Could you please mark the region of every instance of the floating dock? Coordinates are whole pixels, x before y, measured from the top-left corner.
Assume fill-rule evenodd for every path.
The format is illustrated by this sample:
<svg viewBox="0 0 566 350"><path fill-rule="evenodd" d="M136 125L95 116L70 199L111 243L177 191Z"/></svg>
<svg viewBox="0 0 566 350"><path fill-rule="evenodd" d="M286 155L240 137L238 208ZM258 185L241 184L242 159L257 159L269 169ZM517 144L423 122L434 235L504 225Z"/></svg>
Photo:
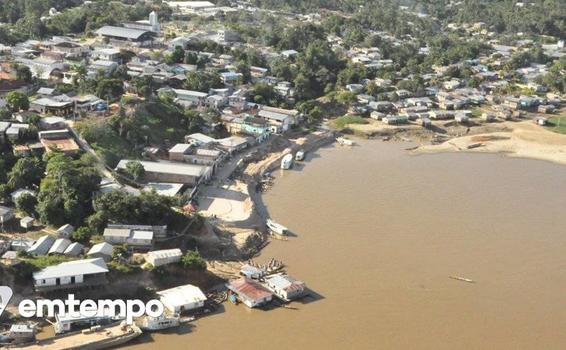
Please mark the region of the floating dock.
<svg viewBox="0 0 566 350"><path fill-rule="evenodd" d="M95 350L104 349L121 345L143 334L141 330L137 325L126 325L121 323L112 325L105 327L94 327L90 329L65 335L39 340L32 344L9 347L2 347L1 350L12 350L14 349L23 350Z"/></svg>

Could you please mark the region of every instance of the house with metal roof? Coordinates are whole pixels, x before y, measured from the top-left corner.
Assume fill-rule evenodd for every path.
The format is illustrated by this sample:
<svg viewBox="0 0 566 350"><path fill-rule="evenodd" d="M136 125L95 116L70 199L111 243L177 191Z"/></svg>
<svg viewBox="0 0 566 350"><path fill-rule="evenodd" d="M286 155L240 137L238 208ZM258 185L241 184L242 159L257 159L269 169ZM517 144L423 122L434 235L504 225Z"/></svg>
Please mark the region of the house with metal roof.
<svg viewBox="0 0 566 350"><path fill-rule="evenodd" d="M0 206L0 224L3 224L14 218L15 215L14 210L8 207L2 206Z"/></svg>
<svg viewBox="0 0 566 350"><path fill-rule="evenodd" d="M180 313L197 309L202 308L207 298L204 294L198 287L188 284L157 292L160 298L160 300L167 309L174 313Z"/></svg>
<svg viewBox="0 0 566 350"><path fill-rule="evenodd" d="M26 230L32 228L34 223L34 218L33 218L29 216L26 216L21 219L20 220L20 227L26 229Z"/></svg>
<svg viewBox="0 0 566 350"><path fill-rule="evenodd" d="M39 238L27 251L27 253L33 255L40 256L48 254L49 251L51 247L55 242L56 238L50 235L46 235Z"/></svg>
<svg viewBox="0 0 566 350"><path fill-rule="evenodd" d="M96 31L96 34L101 37L106 38L113 44L122 45L147 46L151 46L153 43L153 34L149 31L138 29L113 26L104 26Z"/></svg>
<svg viewBox="0 0 566 350"><path fill-rule="evenodd" d="M265 278L265 283L267 287L279 297L284 300L290 300L298 298L304 295L306 291L306 287L305 283L285 274L275 274L269 276Z"/></svg>
<svg viewBox="0 0 566 350"><path fill-rule="evenodd" d="M144 179L148 181L161 182L182 183L195 187L203 181L207 181L212 175L213 170L212 167L208 166L194 164L178 163L162 161L160 162L142 161L140 162L145 171ZM132 160L121 160L117 165L116 170L125 170L128 163Z"/></svg>
<svg viewBox="0 0 566 350"><path fill-rule="evenodd" d="M106 275L109 271L105 261L101 258L78 260L62 263L58 265L48 267L40 271L33 274L34 286L37 291L49 291L65 289L74 289L82 287L97 286L107 283Z"/></svg>
<svg viewBox="0 0 566 350"><path fill-rule="evenodd" d="M258 112L257 117L261 118L267 121L271 126L271 132L275 133L286 132L290 127L292 123L292 120L290 116L285 114L272 111L264 110L263 109Z"/></svg>
<svg viewBox="0 0 566 350"><path fill-rule="evenodd" d="M70 237L70 236L75 230L75 229L72 225L68 224L65 224L57 229L57 234L59 237L66 238Z"/></svg>
<svg viewBox="0 0 566 350"><path fill-rule="evenodd" d="M143 249L150 249L153 244L154 235L153 231L131 229L127 228L106 228L103 235L104 239L107 243L116 244L126 244L132 248Z"/></svg>
<svg viewBox="0 0 566 350"><path fill-rule="evenodd" d="M258 282L254 280L246 278L242 278L230 282L225 286L237 296L239 300L247 306L251 308L262 306L268 303L272 300L273 296L272 292L263 286Z"/></svg>
<svg viewBox="0 0 566 350"><path fill-rule="evenodd" d="M64 254L64 253L67 248L71 243L70 239L64 238L60 238L55 241L51 247L48 252L48 254Z"/></svg>
<svg viewBox="0 0 566 350"><path fill-rule="evenodd" d="M76 242L72 243L65 249L65 250L63 254L67 256L75 257L76 256L80 255L84 247L85 246L80 243Z"/></svg>
<svg viewBox="0 0 566 350"><path fill-rule="evenodd" d="M145 260L151 264L155 267L157 267L169 264L177 263L181 261L182 255L182 251L177 248L173 249L161 250L152 251L148 252Z"/></svg>
<svg viewBox="0 0 566 350"><path fill-rule="evenodd" d="M108 261L112 259L113 253L113 247L111 244L104 242L93 245L91 248L87 253L88 258L101 258L106 261Z"/></svg>

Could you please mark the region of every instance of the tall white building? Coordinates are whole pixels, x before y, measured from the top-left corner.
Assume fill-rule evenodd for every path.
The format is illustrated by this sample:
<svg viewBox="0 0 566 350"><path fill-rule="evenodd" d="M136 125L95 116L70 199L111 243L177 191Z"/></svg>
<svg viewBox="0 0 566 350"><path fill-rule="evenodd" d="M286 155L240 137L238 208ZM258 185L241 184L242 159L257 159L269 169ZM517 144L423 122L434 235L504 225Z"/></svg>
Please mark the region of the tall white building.
<svg viewBox="0 0 566 350"><path fill-rule="evenodd" d="M151 25L152 31L152 32L159 33L160 31L160 24L158 18L158 14L154 11L152 11L149 15L149 24Z"/></svg>

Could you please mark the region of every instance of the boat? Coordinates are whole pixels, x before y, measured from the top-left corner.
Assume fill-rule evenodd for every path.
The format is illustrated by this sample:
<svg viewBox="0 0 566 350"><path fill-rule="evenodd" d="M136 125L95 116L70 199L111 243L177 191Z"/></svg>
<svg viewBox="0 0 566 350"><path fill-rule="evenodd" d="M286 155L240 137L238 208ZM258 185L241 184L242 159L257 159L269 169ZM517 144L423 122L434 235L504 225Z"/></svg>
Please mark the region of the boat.
<svg viewBox="0 0 566 350"><path fill-rule="evenodd" d="M31 350L98 350L116 347L132 340L136 338L142 334L142 330L135 324L129 325L124 322L117 324L113 324L105 327L97 326L78 332L70 333L63 335L42 339L26 345L21 345L10 347L0 347L0 350L8 349Z"/></svg>
<svg viewBox="0 0 566 350"><path fill-rule="evenodd" d="M470 283L475 283L475 281L471 279L458 276L449 276L449 278L456 280L465 282Z"/></svg>
<svg viewBox="0 0 566 350"><path fill-rule="evenodd" d="M285 226L282 225L277 223L270 219L269 218L266 222L267 227L273 232L282 235L286 235L286 234L288 230Z"/></svg>
<svg viewBox="0 0 566 350"><path fill-rule="evenodd" d="M287 170L291 168L293 163L293 156L292 154L288 154L284 156L281 161L281 169L286 170Z"/></svg>
<svg viewBox="0 0 566 350"><path fill-rule="evenodd" d="M295 155L295 161L303 161L305 158L305 151L301 150L299 150Z"/></svg>
<svg viewBox="0 0 566 350"><path fill-rule="evenodd" d="M336 138L336 140L340 145L349 146L353 146L354 144L354 142L353 141L343 137L340 137Z"/></svg>
<svg viewBox="0 0 566 350"><path fill-rule="evenodd" d="M158 331L167 329L177 327L181 324L181 318L179 314L164 315L165 314L158 317L145 316L136 320L136 324L141 330L146 331Z"/></svg>

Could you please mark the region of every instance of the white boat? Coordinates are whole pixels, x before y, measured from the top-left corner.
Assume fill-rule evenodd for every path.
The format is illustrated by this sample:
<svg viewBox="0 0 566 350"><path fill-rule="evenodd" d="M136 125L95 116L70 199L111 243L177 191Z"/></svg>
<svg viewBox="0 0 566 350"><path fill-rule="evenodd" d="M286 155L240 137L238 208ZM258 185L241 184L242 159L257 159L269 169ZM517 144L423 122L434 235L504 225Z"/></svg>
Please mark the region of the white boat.
<svg viewBox="0 0 566 350"><path fill-rule="evenodd" d="M177 327L181 324L181 317L177 314L173 314L171 315L164 315L157 317L144 316L136 321L136 323L141 330L148 331L157 331Z"/></svg>
<svg viewBox="0 0 566 350"><path fill-rule="evenodd" d="M354 144L354 142L353 141L343 137L340 137L336 138L336 140L340 145L349 146L353 146Z"/></svg>
<svg viewBox="0 0 566 350"><path fill-rule="evenodd" d="M303 161L305 158L305 152L303 150L299 150L296 154L295 157L295 161Z"/></svg>
<svg viewBox="0 0 566 350"><path fill-rule="evenodd" d="M287 233L288 229L284 226L273 221L274 220L268 219L267 218L266 224L269 229L273 232L281 235L285 235Z"/></svg>
<svg viewBox="0 0 566 350"><path fill-rule="evenodd" d="M281 161L281 169L286 170L287 170L291 168L293 163L293 156L292 154L288 154L284 156Z"/></svg>

